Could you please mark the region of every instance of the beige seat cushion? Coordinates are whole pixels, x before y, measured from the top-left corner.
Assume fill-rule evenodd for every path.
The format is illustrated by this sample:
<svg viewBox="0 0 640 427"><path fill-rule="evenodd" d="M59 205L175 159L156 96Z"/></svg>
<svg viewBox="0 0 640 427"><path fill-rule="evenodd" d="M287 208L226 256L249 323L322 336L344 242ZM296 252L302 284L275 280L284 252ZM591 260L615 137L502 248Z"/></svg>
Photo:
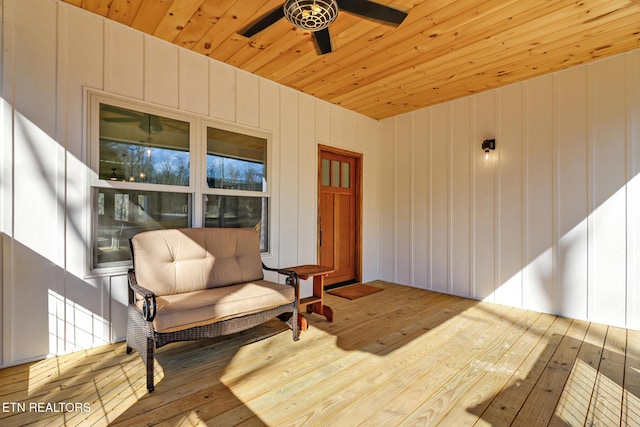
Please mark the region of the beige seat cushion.
<svg viewBox="0 0 640 427"><path fill-rule="evenodd" d="M292 302L296 296L293 287L264 280L260 280L241 284L177 294L160 296L156 300L158 305L156 317L153 322L156 332L169 332L212 323L241 315L254 313L277 307ZM137 305L141 306L143 302L139 301Z"/></svg>

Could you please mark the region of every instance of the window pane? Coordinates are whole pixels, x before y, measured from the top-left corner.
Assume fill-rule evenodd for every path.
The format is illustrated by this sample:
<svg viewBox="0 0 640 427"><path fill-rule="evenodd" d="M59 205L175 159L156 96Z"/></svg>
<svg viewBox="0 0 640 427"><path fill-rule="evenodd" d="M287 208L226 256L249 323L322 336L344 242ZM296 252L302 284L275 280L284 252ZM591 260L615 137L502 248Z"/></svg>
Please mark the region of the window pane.
<svg viewBox="0 0 640 427"><path fill-rule="evenodd" d="M207 185L211 188L218 188L257 191L266 191L266 155L267 143L266 139L209 127L207 131Z"/></svg>
<svg viewBox="0 0 640 427"><path fill-rule="evenodd" d="M205 227L218 228L253 228L260 232L261 251L265 252L268 251L268 198L264 197L256 197L209 195L203 195L204 221Z"/></svg>
<svg viewBox="0 0 640 427"><path fill-rule="evenodd" d="M342 162L342 187L345 188L350 188L350 164L347 162Z"/></svg>
<svg viewBox="0 0 640 427"><path fill-rule="evenodd" d="M328 159L322 159L321 163L322 185L325 186L329 186L330 184L330 160Z"/></svg>
<svg viewBox="0 0 640 427"><path fill-rule="evenodd" d="M332 163L331 186L334 187L340 187L340 162L336 160L333 160Z"/></svg>
<svg viewBox="0 0 640 427"><path fill-rule="evenodd" d="M189 186L189 143L190 123L182 121L104 104L100 104L100 121L99 178L103 180L111 180Z"/></svg>
<svg viewBox="0 0 640 427"><path fill-rule="evenodd" d="M126 191L101 188L97 188L94 203L97 207L97 223L95 228L94 251L94 267L103 267L113 263L130 261L130 255L128 239L138 232L156 229L175 228L182 228L191 226L191 203L189 194L141 191Z"/></svg>

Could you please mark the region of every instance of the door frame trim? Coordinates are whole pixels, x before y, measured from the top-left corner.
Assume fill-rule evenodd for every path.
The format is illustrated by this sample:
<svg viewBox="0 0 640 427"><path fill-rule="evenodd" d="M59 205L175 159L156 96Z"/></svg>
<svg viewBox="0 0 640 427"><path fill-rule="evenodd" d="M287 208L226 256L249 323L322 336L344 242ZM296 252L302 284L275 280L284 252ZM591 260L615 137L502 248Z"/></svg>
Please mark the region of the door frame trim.
<svg viewBox="0 0 640 427"><path fill-rule="evenodd" d="M320 263L320 219L321 189L322 183L321 156L323 152L341 155L353 158L355 162L356 173L354 175L355 194L356 198L355 227L355 278L359 283L362 279L362 218L363 200L362 196L363 182L363 153L353 151L323 144L318 144L317 164L317 213L316 240L317 262Z"/></svg>

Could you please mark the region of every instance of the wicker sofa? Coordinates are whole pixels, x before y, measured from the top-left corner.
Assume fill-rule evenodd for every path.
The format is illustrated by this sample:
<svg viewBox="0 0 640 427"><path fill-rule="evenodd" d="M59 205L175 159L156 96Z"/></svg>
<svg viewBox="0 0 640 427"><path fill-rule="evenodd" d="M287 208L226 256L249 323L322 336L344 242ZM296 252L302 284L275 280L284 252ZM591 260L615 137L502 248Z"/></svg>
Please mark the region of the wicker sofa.
<svg viewBox="0 0 640 427"><path fill-rule="evenodd" d="M262 263L257 232L247 229L190 228L147 231L135 235L129 240L134 267L128 272L129 288L127 339L127 354L134 349L139 352L146 366L148 392L154 391L154 350L172 342L209 338L239 332L280 316L292 328L294 342L298 340L298 309L299 279L293 271L268 268ZM264 280L263 269L277 272L286 276L285 284Z"/></svg>

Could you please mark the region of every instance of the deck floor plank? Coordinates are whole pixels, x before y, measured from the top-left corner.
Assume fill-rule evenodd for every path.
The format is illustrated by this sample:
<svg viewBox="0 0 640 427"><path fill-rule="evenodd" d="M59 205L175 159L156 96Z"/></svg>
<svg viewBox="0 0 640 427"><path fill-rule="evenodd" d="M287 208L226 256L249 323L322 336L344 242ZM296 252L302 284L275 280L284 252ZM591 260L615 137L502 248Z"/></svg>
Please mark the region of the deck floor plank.
<svg viewBox="0 0 640 427"><path fill-rule="evenodd" d="M325 303L334 309L334 323L315 314L307 315L310 327L296 343L291 338L291 332L277 319L248 331L212 340L172 344L157 350L155 374L156 391L147 394L144 364L136 352L127 356L123 342L0 370L0 426L113 426L143 425L168 426L220 425L257 426L348 426L401 425L484 426L521 425L531 426L640 425L640 332L564 318L437 293L381 281L371 283L385 290L353 301L327 294ZM31 411L28 404L83 403L89 411Z"/></svg>
<svg viewBox="0 0 640 427"><path fill-rule="evenodd" d="M622 411L623 388L626 347L626 330L614 327L609 327L607 333L601 357L600 365L598 370L587 416L587 423L594 426L603 425L619 425Z"/></svg>
<svg viewBox="0 0 640 427"><path fill-rule="evenodd" d="M453 322L445 325L436 337L428 336L423 338L426 351L422 355L423 360L419 362L427 365L417 374L401 377L398 381L405 387L390 397L402 395L404 399L392 399L384 407L372 409L373 414L366 420L365 425L388 425L394 421L408 417L430 398L440 390L445 388L455 374L456 370L471 363L474 357L486 343L487 335L487 323L480 321L470 323L466 326ZM499 335L506 328L509 322L504 316L514 310L507 307L496 308L495 318L490 329ZM462 314L469 319L482 319L485 312L476 305ZM436 339L444 332L441 340ZM447 333L450 328L452 333Z"/></svg>
<svg viewBox="0 0 640 427"><path fill-rule="evenodd" d="M520 335L516 333L512 336L504 336L500 343L503 351L493 359L476 363L475 368L481 372L477 380L451 408L449 413L439 422L443 425L472 426L477 422L479 415L483 413L490 404L496 390L505 388L513 373L520 365L524 359L535 347L544 333L551 326L554 317L542 314L536 314L531 318L532 322L525 331L524 327Z"/></svg>
<svg viewBox="0 0 640 427"><path fill-rule="evenodd" d="M627 341L625 369L621 421L621 426L630 427L638 424L638 420L640 420L640 331L627 330Z"/></svg>
<svg viewBox="0 0 640 427"><path fill-rule="evenodd" d="M402 392L407 383L431 369L441 361L446 358L447 354L435 355L433 348L448 348L439 344L446 341L462 340L459 329L454 325L441 325L442 317L436 315L430 316L426 313L426 317L417 323L410 322L408 327L402 330L398 341L390 336L383 342L390 347L380 347L378 340L369 346L363 347L363 351L368 352L372 355L342 378L329 377L324 379L321 387L306 391L301 397L305 401L317 403L308 405L310 409L294 413L292 418L284 421L295 425L301 420L312 425L336 425L333 414L340 414L345 410L349 410L349 421L355 423L370 416L372 411L371 401L376 402L375 408L379 408L387 399ZM385 353L389 354L385 358L384 369L380 369L380 357ZM423 339L425 330L431 330L429 343ZM458 308L450 306L441 311L441 314ZM275 404L270 410L276 414L279 408ZM364 388L368 393L362 394ZM480 325L476 331L482 330Z"/></svg>
<svg viewBox="0 0 640 427"><path fill-rule="evenodd" d="M575 425L579 426L585 424L591 398L601 360L607 329L606 325L591 323L579 350L577 358L572 368L568 378L549 426L560 427L568 425Z"/></svg>
<svg viewBox="0 0 640 427"><path fill-rule="evenodd" d="M542 373L517 416L512 425L526 427L542 425L548 425L553 416L553 414L580 349L580 345L586 334L588 327L588 323L581 321L574 320L563 337L554 354Z"/></svg>
<svg viewBox="0 0 640 427"><path fill-rule="evenodd" d="M462 350L467 356L455 358L456 363L448 363L446 367L449 376L440 389L426 400L404 421L408 424L436 425L455 407L467 398L467 394L472 387L480 379L487 368L493 366L504 354L506 349L505 342L514 343L529 327L532 322L540 314L512 309L492 328L483 330L475 341L469 341L468 347Z"/></svg>
<svg viewBox="0 0 640 427"><path fill-rule="evenodd" d="M510 425L521 409L559 344L564 333L568 330L571 320L569 319L556 317L551 325L538 341L533 350L526 354L522 362L513 373L508 382L493 398L489 398L490 402L486 409L479 416L476 426L493 426ZM470 412L477 412L473 408Z"/></svg>

